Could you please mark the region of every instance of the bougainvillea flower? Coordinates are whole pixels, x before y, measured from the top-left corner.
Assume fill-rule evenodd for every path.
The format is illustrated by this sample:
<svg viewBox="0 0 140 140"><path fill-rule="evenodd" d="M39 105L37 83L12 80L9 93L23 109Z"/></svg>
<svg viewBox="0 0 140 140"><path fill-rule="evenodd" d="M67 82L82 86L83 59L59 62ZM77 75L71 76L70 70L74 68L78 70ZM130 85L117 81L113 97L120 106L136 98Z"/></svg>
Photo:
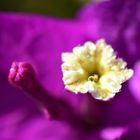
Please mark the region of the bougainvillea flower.
<svg viewBox="0 0 140 140"><path fill-rule="evenodd" d="M90 123L95 125L102 121L98 118L101 118L102 110L96 103L96 101L87 96L77 95L77 96L70 94L66 94L62 80L61 65L61 53L64 51L70 51L76 43L83 42L90 37L85 27L86 23L82 23L78 21L67 21L38 16L31 16L24 15L0 13L0 17L1 21L0 26L0 50L1 60L0 58L1 66L0 72L1 78L0 84L1 90L1 113L6 113L5 117L11 112L18 109L22 110L25 116L24 119L22 117L20 121L11 126L16 129L14 130L17 132L15 137L11 138L15 140L17 136L21 140L20 132L21 133L28 137L30 134L26 131L29 126L35 136L34 128L34 127L38 128L39 133L40 132L41 126L37 124L33 125L30 121L38 117L41 124L45 124L44 121L40 121L40 118L44 119L44 115L40 117L40 112L38 111L38 107L46 115L48 110L47 117L52 116L58 121L58 131L63 129L62 125L65 120L66 125L63 126L68 127L78 133L80 130L66 122L73 122L74 126L79 121L83 120L78 127L79 129L81 126L85 129L91 127L91 125L86 125ZM55 137L55 132L52 132L44 130L45 135L50 134L50 140L53 136L56 140L59 137ZM10 135L10 129L5 129L1 132ZM31 97L35 100L35 102L27 98L24 94L25 92ZM61 140L65 139L65 135L57 133ZM70 132L72 131L67 131L68 135L71 135L70 139L75 136ZM55 127L54 122L49 122L51 127ZM71 111L65 106L71 105ZM7 138L6 135L2 135L1 139ZM7 77L9 72L9 83L8 85ZM22 61L28 62L28 64L22 63ZM11 118L11 122L9 121L10 126L12 122L12 116ZM86 122L85 128L83 126L84 122ZM13 89L9 84L14 85ZM56 112L60 112L59 115L53 115L58 113ZM73 36L69 37L69 34L73 34ZM2 120L7 121L6 117ZM37 107L34 105L37 101ZM60 99L64 99L61 103ZM34 139L33 135L29 137L31 137ZM90 111L94 109L94 112ZM23 121L26 125L23 125ZM18 90L15 88L18 87ZM16 133L12 133L13 135Z"/></svg>
<svg viewBox="0 0 140 140"><path fill-rule="evenodd" d="M140 44L139 39L139 16L139 1L135 0L120 0L114 1L108 1L95 5L91 3L88 7L87 5L80 14L80 18L73 20L63 20L33 15L28 15L1 13L0 16L1 21L0 24L0 66L1 64L0 72L1 104L0 109L1 115L5 114L1 120L1 139L20 140L29 139L34 140L38 139L43 140L44 139L63 140L67 139L100 140L110 138L114 139L120 137L126 127L131 127L129 124L140 118L139 104L135 100L132 95L127 82L123 85L121 92L114 97L111 101L106 102L98 101L86 94L65 94L68 93L64 88L61 69L61 52L70 52L75 45L82 44L87 41L90 40L94 42L102 37L118 52L118 56L122 58L127 62L128 66L132 68L139 59L140 54L139 49ZM52 99L58 98L63 100L72 106L73 111L77 113L82 118L87 121L87 125L83 125L79 124L77 127L68 122L66 118L64 122L62 119L54 120L47 120L37 111L36 104L25 96L23 91L12 87L8 82L7 79L10 67L13 61L20 62L27 62L36 70L36 75L30 73L32 79L32 76L36 76L39 82L47 95L51 95ZM18 112L9 119L8 115L17 109L21 109L22 113ZM58 106L53 101L54 108ZM42 92L38 92L38 95L42 96ZM77 119L72 121L75 125ZM40 101L44 101L44 95ZM18 86L22 85L19 80ZM25 91L30 96L30 92ZM22 71L15 71L22 73ZM56 129L60 131L55 131Z"/></svg>
<svg viewBox="0 0 140 140"><path fill-rule="evenodd" d="M116 93L120 91L121 87L121 84L127 80L133 75L133 71L129 69L126 68L126 62L119 58L117 59L115 54L114 51L110 45L106 44L104 40L99 40L95 44L91 42L87 42L82 46L80 46L73 48L73 53L62 53L62 59L64 63L62 65L63 76L63 80L65 84L65 88L73 92L78 93L78 92L82 93L86 93L90 92L96 99L107 100L113 97Z"/></svg>

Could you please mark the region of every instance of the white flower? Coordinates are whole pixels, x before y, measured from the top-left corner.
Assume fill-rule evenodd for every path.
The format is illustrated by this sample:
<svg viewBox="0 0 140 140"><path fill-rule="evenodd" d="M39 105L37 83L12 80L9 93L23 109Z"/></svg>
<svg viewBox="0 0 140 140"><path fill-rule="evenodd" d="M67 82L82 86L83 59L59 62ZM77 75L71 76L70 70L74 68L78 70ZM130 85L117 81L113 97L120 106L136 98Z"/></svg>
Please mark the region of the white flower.
<svg viewBox="0 0 140 140"><path fill-rule="evenodd" d="M116 93L120 91L121 87L121 84L130 78L133 74L133 70L125 68L127 64L123 59L117 58L112 47L106 43L103 39L100 39L100 40L95 43L97 44L95 44L91 42L87 42L82 46L78 46L74 48L72 53L62 53L62 59L63 63L62 65L63 79L65 86L66 89L75 93L91 93L96 99L107 100L113 97Z"/></svg>

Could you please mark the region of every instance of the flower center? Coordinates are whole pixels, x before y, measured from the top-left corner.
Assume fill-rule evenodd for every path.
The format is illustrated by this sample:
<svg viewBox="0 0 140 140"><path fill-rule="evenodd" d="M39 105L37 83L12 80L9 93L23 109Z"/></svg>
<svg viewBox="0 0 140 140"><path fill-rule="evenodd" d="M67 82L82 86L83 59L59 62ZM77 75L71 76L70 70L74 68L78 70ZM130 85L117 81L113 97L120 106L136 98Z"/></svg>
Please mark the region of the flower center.
<svg viewBox="0 0 140 140"><path fill-rule="evenodd" d="M99 78L99 75L97 74L92 74L94 75L90 75L88 78L88 81L91 81L98 82Z"/></svg>

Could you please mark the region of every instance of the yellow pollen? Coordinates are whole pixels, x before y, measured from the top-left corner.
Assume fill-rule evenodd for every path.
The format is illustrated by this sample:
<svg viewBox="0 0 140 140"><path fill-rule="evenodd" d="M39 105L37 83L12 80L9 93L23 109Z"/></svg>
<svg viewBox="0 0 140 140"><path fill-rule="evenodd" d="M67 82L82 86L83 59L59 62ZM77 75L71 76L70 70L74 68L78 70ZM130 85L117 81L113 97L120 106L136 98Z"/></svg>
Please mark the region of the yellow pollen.
<svg viewBox="0 0 140 140"><path fill-rule="evenodd" d="M92 81L96 82L100 79L99 78L98 74L94 74L94 75L88 77L88 81Z"/></svg>

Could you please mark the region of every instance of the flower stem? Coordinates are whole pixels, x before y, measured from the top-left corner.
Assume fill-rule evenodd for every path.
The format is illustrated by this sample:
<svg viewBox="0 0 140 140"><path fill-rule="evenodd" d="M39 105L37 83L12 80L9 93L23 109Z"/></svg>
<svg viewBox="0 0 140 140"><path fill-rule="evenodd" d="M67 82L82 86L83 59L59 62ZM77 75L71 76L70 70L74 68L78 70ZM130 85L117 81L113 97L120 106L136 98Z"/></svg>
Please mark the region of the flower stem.
<svg viewBox="0 0 140 140"><path fill-rule="evenodd" d="M8 81L15 87L24 90L26 94L36 101L37 104L46 116L50 119L65 120L67 121L76 123L81 124L85 123L83 118L78 114L76 113L69 103L64 100L57 98L50 94L41 84L37 78L34 69L31 64L24 62L13 62L12 67L11 65L10 71L8 77Z"/></svg>

